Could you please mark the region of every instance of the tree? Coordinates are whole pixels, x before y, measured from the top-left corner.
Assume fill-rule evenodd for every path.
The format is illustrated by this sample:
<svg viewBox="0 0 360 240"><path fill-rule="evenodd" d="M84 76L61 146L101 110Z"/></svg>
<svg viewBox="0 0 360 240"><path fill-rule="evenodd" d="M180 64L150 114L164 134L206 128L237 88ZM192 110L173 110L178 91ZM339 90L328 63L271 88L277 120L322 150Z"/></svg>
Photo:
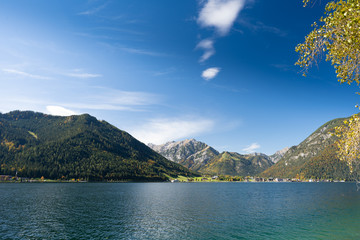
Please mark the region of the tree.
<svg viewBox="0 0 360 240"><path fill-rule="evenodd" d="M334 67L339 82L350 84L355 81L358 86L360 82L360 4L359 0L335 0L329 2L325 8L325 16L321 17L319 23L316 22L312 25L313 29L305 38L305 42L298 45L295 50L301 55L296 64L303 68L304 75L313 64L316 64L320 56L326 53L326 61L330 61ZM360 142L360 119L358 115L354 115L348 120L344 121L344 125L336 128L336 134L339 138L337 144L339 148L338 155L341 160L346 161L352 173L357 165L359 164L360 152L359 146ZM305 6L311 0L303 0Z"/></svg>
<svg viewBox="0 0 360 240"><path fill-rule="evenodd" d="M337 144L339 150L337 152L340 159L341 160L345 161L348 165L351 173L357 170L359 164L360 150L359 148L360 144L360 119L357 115L353 115L349 120L345 120L343 125L339 126L335 128L335 135L339 137Z"/></svg>
<svg viewBox="0 0 360 240"><path fill-rule="evenodd" d="M332 1L327 4L325 10L325 16L320 19L320 23L315 22L313 25L314 29L306 37L304 43L297 45L295 50L301 54L296 64L303 68L305 74L312 65L317 63L317 61L322 54L322 53L326 53L326 61L331 61L331 64L334 66L337 77L340 83L346 83L350 84L354 81L359 85L360 69L360 4L358 0L340 0L336 1ZM308 0L305 1L307 4Z"/></svg>

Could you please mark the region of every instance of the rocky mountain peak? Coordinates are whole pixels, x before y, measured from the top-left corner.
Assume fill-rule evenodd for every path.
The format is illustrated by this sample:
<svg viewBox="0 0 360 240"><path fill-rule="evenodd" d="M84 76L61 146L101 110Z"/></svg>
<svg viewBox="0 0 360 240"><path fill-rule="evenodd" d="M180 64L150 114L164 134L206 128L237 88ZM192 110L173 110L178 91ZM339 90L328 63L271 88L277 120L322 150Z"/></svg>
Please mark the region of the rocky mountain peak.
<svg viewBox="0 0 360 240"><path fill-rule="evenodd" d="M219 154L216 150L204 143L193 139L187 139L180 141L176 142L172 141L161 145L149 144L147 145L154 150L170 160L181 164L193 170L198 170L202 165L206 164L208 160Z"/></svg>
<svg viewBox="0 0 360 240"><path fill-rule="evenodd" d="M276 163L287 153L290 148L288 147L286 147L274 153L273 155L269 156L270 160L275 163Z"/></svg>

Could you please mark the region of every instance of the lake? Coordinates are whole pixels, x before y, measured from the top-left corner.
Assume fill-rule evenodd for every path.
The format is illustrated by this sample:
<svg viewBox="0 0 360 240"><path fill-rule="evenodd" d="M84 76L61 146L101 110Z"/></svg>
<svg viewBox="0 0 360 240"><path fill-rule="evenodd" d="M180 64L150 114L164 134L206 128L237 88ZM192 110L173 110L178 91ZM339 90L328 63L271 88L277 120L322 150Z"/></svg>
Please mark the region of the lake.
<svg viewBox="0 0 360 240"><path fill-rule="evenodd" d="M227 239L360 239L360 192L356 191L355 183L41 183L17 184L0 184L0 239L176 239L212 239L216 240Z"/></svg>

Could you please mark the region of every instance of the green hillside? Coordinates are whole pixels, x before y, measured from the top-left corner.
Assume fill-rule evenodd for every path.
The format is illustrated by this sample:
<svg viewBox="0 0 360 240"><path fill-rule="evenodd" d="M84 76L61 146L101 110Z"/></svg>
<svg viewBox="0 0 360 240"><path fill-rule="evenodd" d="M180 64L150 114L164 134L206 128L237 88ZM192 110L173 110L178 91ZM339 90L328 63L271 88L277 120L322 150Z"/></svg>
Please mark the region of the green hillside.
<svg viewBox="0 0 360 240"><path fill-rule="evenodd" d="M43 177L53 179L64 179L76 178L93 181L114 180L128 180L151 181L167 180L165 174L172 176L183 175L194 175L184 167L168 160L155 152L125 132L120 130L104 121L99 121L95 118L87 114L77 116L63 117L53 116L40 113L15 111L5 114L0 114L0 174L18 175L24 177Z"/></svg>
<svg viewBox="0 0 360 240"><path fill-rule="evenodd" d="M350 175L348 167L345 162L340 161L336 154L337 148L335 143L337 139L333 134L334 128L342 124L345 118L339 118L328 122L323 125L297 146L291 147L286 153L275 165L264 171L261 175L265 177L272 177L293 178L298 177L322 179L345 179L349 180L354 179L354 175Z"/></svg>
<svg viewBox="0 0 360 240"><path fill-rule="evenodd" d="M243 155L238 153L232 152L224 152L210 160L204 167L200 169L200 172L210 174L222 175L243 176L253 176L258 174L262 172L273 164L269 158L265 155L261 154L251 154Z"/></svg>
<svg viewBox="0 0 360 240"><path fill-rule="evenodd" d="M342 179L353 180L355 177L355 173L351 175L349 168L345 162L339 160L336 154L337 148L336 144L332 144L324 149L320 154L312 158L302 166L301 170L300 170L303 174L305 178L320 179L334 179L338 180Z"/></svg>

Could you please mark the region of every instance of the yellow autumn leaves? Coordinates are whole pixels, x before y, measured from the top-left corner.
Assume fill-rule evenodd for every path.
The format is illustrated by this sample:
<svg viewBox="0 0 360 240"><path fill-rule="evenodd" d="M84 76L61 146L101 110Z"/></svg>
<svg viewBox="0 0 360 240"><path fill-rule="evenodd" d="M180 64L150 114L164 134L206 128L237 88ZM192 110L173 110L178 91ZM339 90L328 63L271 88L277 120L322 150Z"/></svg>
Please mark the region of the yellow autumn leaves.
<svg viewBox="0 0 360 240"><path fill-rule="evenodd" d="M351 84L354 80L359 85L360 70L359 66L360 60L360 4L358 0L341 0L337 1L332 1L327 4L325 10L325 16L320 19L319 23L313 23L313 31L308 34L305 39L305 42L298 45L295 50L301 55L296 63L296 64L303 68L305 75L309 68L314 64L316 64L321 55L326 54L326 61L330 61L333 66L334 66L339 82Z"/></svg>
<svg viewBox="0 0 360 240"><path fill-rule="evenodd" d="M305 38L305 42L297 45L295 50L300 54L298 61L295 64L303 68L303 75L306 75L306 73L311 66L317 63L318 59L324 54L326 55L326 61L330 61L334 67L339 82L351 84L355 81L359 86L360 70L360 0L337 0L331 1L326 5L325 14L319 21L313 24L313 30ZM338 155L341 160L346 161L349 166L351 172L355 171L354 167L359 165L360 149L360 119L358 115L353 115L350 119L346 120L343 125L335 128L335 135L339 137L337 144L339 149ZM304 6L311 0L303 0Z"/></svg>
<svg viewBox="0 0 360 240"><path fill-rule="evenodd" d="M353 115L350 119L344 121L344 124L335 128L335 135L340 138L336 143L338 147L338 155L341 160L347 162L351 173L354 171L354 167L356 167L358 163L360 151L359 152L360 140L360 119L357 115Z"/></svg>

